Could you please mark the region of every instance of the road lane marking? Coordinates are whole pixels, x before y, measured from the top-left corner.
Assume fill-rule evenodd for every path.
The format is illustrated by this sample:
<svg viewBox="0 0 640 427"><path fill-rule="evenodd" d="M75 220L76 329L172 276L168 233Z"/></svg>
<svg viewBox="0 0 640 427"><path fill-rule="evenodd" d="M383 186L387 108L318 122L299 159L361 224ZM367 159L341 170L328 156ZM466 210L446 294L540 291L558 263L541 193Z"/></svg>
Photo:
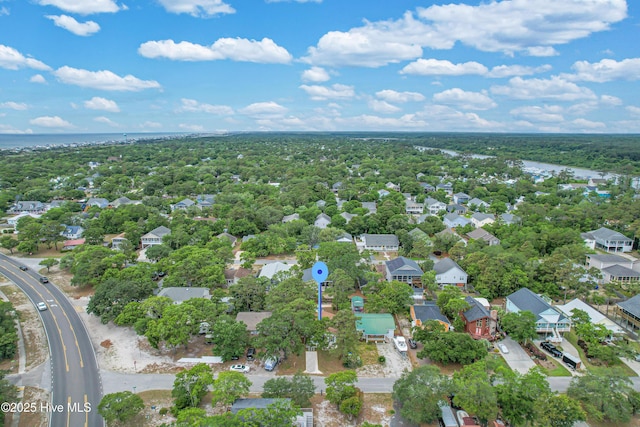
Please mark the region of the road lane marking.
<svg viewBox="0 0 640 427"><path fill-rule="evenodd" d="M83 409L84 409L85 413L85 427L88 427L88 417L89 411L85 410L87 409L88 398L86 394L84 396L84 403L85 405Z"/></svg>
<svg viewBox="0 0 640 427"><path fill-rule="evenodd" d="M70 420L71 411L69 409L71 406L71 398L72 397L68 396L67 414L67 427L71 427Z"/></svg>
<svg viewBox="0 0 640 427"><path fill-rule="evenodd" d="M80 360L80 367L83 368L84 366L82 354L79 347L79 343L77 337L77 336L69 318L67 315L65 310L63 308L62 313L68 321L70 330L73 334L77 349Z"/></svg>
<svg viewBox="0 0 640 427"><path fill-rule="evenodd" d="M66 371L69 372L69 366L66 349L66 346L64 342L64 337L63 337L61 329L55 315L52 313L51 317L53 320L59 333L61 342L62 344L64 357L65 359ZM43 296L41 292L34 287L33 286L34 291L39 295L41 299L46 300Z"/></svg>

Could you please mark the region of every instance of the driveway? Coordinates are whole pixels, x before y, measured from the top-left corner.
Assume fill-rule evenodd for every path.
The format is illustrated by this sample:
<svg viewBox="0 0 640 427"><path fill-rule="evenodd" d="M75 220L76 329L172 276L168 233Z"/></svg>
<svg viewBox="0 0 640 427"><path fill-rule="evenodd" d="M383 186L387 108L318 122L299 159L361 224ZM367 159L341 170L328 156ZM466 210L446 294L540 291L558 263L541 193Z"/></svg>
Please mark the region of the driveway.
<svg viewBox="0 0 640 427"><path fill-rule="evenodd" d="M507 337L499 342L505 345L509 351L506 354L501 351L500 352L511 369L525 375L531 368L536 366L532 359L530 357L520 345L509 337Z"/></svg>

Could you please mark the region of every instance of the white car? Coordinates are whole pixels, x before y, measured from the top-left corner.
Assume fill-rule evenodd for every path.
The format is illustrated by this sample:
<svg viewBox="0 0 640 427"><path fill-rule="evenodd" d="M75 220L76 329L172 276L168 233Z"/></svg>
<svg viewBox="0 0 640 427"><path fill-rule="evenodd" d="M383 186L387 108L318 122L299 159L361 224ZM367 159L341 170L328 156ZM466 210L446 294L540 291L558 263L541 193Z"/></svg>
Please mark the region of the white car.
<svg viewBox="0 0 640 427"><path fill-rule="evenodd" d="M499 349L505 354L508 354L509 352L508 348L504 344L500 343L501 344L498 344Z"/></svg>
<svg viewBox="0 0 640 427"><path fill-rule="evenodd" d="M40 311L44 311L48 309L47 305L43 302L38 302L37 305L38 310Z"/></svg>
<svg viewBox="0 0 640 427"><path fill-rule="evenodd" d="M230 370L233 371L237 372L246 373L250 371L250 370L249 366L238 364L230 366Z"/></svg>

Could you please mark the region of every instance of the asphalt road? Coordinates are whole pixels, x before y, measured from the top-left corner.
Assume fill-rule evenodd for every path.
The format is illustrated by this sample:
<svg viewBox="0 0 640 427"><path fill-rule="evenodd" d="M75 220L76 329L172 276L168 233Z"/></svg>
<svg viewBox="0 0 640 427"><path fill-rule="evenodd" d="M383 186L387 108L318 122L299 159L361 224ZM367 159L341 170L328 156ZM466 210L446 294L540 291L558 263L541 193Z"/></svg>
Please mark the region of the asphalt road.
<svg viewBox="0 0 640 427"><path fill-rule="evenodd" d="M40 275L32 270L24 271L19 270L20 263L0 254L0 273L21 288L34 304L44 301L49 309L40 312L49 345L52 380L51 388L52 392L50 405L38 405L35 409L40 412L47 412L49 416L49 426L54 427L95 427L103 426L104 422L97 409L102 396L102 385L94 350L86 328L72 305L61 291L51 283L43 284L39 282ZM30 406L33 402L22 402Z"/></svg>

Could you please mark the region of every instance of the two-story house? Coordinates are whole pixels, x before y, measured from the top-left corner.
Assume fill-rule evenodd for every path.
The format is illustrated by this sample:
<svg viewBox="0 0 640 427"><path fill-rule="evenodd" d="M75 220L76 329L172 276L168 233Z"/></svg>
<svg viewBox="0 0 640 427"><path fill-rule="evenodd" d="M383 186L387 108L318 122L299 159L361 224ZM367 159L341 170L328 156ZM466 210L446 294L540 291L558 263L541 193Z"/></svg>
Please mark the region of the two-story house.
<svg viewBox="0 0 640 427"><path fill-rule="evenodd" d="M430 197L429 197L425 199L424 203L424 207L428 212L428 213L432 215L436 215L440 212L442 211L446 211L447 204L446 206L446 204L435 199Z"/></svg>
<svg viewBox="0 0 640 427"><path fill-rule="evenodd" d="M571 320L559 310L554 307L544 299L527 288L522 288L506 297L505 308L507 312L513 312L530 311L536 316L536 330L539 334L543 334L552 341L558 342L562 342L562 333L570 331L571 325Z"/></svg>
<svg viewBox="0 0 640 427"><path fill-rule="evenodd" d="M471 239L476 240L482 240L486 242L490 246L492 246L500 244L500 239L490 233L482 228L477 228L466 235Z"/></svg>
<svg viewBox="0 0 640 427"><path fill-rule="evenodd" d="M461 192L453 194L453 202L457 204L466 204L471 198L468 194Z"/></svg>
<svg viewBox="0 0 640 427"><path fill-rule="evenodd" d="M406 200L405 203L405 213L411 215L421 215L424 211L424 205L423 203L419 203L415 201L410 200Z"/></svg>
<svg viewBox="0 0 640 427"><path fill-rule="evenodd" d="M450 213L443 216L443 221L444 225L450 228L463 227L472 222L468 219L455 213Z"/></svg>
<svg viewBox="0 0 640 427"><path fill-rule="evenodd" d="M160 226L146 234L141 237L141 249L145 249L151 246L158 245L162 244L162 240L165 235L169 235L172 231L170 229L164 226Z"/></svg>
<svg viewBox="0 0 640 427"><path fill-rule="evenodd" d="M631 252L633 248L633 240L625 236L621 233L604 227L582 234L585 244L592 249L599 249L609 253L624 252Z"/></svg>
<svg viewBox="0 0 640 427"><path fill-rule="evenodd" d="M472 215L470 219L476 228L482 227L485 225L487 225L495 222L495 215L491 214L477 212Z"/></svg>
<svg viewBox="0 0 640 427"><path fill-rule="evenodd" d="M393 234L363 234L361 237L361 244L362 248L366 250L379 251L398 251L399 247L399 241L397 236Z"/></svg>
<svg viewBox="0 0 640 427"><path fill-rule="evenodd" d="M386 272L386 278L388 282L394 280L406 283L415 286L421 286L421 277L423 272L415 261L404 257L399 257L385 262Z"/></svg>
<svg viewBox="0 0 640 427"><path fill-rule="evenodd" d="M495 339L497 324L497 312L492 312L479 301L471 296L466 296L465 301L469 304L470 308L460 313L461 318L465 324L465 332L469 333L474 339L486 339L491 340Z"/></svg>
<svg viewBox="0 0 640 427"><path fill-rule="evenodd" d="M441 288L447 285L465 286L467 283L468 275L455 261L450 258L445 258L434 264L433 268L436 273L436 282Z"/></svg>
<svg viewBox="0 0 640 427"><path fill-rule="evenodd" d="M316 218L314 222L315 226L321 229L326 229L331 223L331 218L327 215L324 213L320 213Z"/></svg>

